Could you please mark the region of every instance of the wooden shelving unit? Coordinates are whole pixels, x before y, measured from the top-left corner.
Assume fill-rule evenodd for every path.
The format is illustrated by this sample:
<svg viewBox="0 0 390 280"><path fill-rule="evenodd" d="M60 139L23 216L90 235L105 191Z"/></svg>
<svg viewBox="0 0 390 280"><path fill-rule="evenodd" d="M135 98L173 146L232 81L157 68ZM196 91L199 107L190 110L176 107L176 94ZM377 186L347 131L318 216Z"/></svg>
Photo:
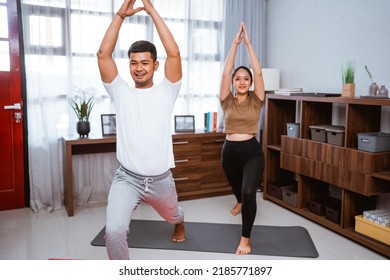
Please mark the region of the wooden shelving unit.
<svg viewBox="0 0 390 280"><path fill-rule="evenodd" d="M266 101L266 129L264 135L265 169L263 183L264 198L280 205L300 215L334 231L385 256L390 258L390 246L355 232L355 216L361 215L364 210L376 209L376 196L390 192L390 152L372 153L358 150L357 133L374 132L380 131L382 111L385 107L390 107L390 99L372 99L323 97L286 96L269 94ZM345 128L344 142L342 146L337 146L311 140L310 125L329 124L335 125L332 121L335 113L339 114L339 118L346 121L342 124ZM310 211L309 204L311 200L324 199L329 193L330 188L337 190L340 195L341 206L339 224L329 220L324 216L320 216ZM267 187L270 182L290 182L295 180L297 184L297 207L293 207L269 193ZM287 137L287 124L300 122L299 138Z"/></svg>

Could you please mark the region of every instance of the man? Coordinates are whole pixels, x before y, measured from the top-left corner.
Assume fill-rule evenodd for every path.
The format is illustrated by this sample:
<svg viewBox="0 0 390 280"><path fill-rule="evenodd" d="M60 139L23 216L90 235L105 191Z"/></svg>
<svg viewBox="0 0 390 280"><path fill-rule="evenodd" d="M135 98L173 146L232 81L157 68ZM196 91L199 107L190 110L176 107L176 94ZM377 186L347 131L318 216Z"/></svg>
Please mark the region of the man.
<svg viewBox="0 0 390 280"><path fill-rule="evenodd" d="M170 169L174 164L171 130L171 114L180 89L182 74L181 60L179 48L167 26L152 4L150 0L142 0L143 7L134 8L135 0L125 0L107 30L97 53L99 70L105 87L114 103L117 119L117 156L120 166L113 179L108 199L106 229L105 237L108 256L112 259L129 259L127 236L133 211L141 201L148 203L168 222L175 225L172 238L172 242L181 242L185 240L184 224L184 212L178 205L177 193ZM117 41L120 28L125 18L143 10L152 18L167 55L164 71L166 77L158 84L154 85L153 76L159 65L155 46L147 41L137 41L132 44L128 52L130 73L135 83L135 87L131 88L120 76L112 56Z"/></svg>

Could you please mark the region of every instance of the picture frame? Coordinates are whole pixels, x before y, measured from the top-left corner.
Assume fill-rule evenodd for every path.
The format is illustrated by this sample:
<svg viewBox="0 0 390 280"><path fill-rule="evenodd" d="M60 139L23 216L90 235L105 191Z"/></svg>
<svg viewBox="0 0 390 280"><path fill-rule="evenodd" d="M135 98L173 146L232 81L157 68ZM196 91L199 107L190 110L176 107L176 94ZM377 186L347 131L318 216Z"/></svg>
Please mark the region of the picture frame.
<svg viewBox="0 0 390 280"><path fill-rule="evenodd" d="M175 126L175 132L194 132L195 130L195 119L194 115L176 115L174 116Z"/></svg>
<svg viewBox="0 0 390 280"><path fill-rule="evenodd" d="M101 119L102 135L105 136L109 136L116 135L116 114L101 114Z"/></svg>

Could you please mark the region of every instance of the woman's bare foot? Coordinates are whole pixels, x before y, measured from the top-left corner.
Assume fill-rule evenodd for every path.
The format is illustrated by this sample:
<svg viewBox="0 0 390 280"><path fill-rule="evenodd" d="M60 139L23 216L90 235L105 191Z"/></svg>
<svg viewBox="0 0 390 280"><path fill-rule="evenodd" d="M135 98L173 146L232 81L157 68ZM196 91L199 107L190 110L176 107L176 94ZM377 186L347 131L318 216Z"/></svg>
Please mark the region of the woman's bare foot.
<svg viewBox="0 0 390 280"><path fill-rule="evenodd" d="M183 222L179 224L175 224L174 232L173 233L172 238L172 242L178 243L181 242L185 241L185 231L184 222Z"/></svg>
<svg viewBox="0 0 390 280"><path fill-rule="evenodd" d="M241 203L237 203L231 210L230 212L232 216L234 216L238 215L241 211Z"/></svg>
<svg viewBox="0 0 390 280"><path fill-rule="evenodd" d="M250 254L251 250L250 240L249 238L241 237L239 246L238 247L236 251L236 255L243 255Z"/></svg>

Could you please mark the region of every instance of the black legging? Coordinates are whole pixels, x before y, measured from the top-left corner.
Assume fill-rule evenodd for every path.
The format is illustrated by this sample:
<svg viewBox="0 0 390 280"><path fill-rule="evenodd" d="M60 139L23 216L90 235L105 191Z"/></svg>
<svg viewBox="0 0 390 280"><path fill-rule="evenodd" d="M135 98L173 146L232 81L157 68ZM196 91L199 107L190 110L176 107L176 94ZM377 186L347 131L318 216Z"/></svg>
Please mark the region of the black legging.
<svg viewBox="0 0 390 280"><path fill-rule="evenodd" d="M225 140L222 150L222 166L225 172L227 178L231 186L238 203L241 203L242 225L242 236L249 238L251 233L257 210L256 197L256 193L261 181L264 167L264 155L259 143L255 137L245 141L233 141Z"/></svg>

